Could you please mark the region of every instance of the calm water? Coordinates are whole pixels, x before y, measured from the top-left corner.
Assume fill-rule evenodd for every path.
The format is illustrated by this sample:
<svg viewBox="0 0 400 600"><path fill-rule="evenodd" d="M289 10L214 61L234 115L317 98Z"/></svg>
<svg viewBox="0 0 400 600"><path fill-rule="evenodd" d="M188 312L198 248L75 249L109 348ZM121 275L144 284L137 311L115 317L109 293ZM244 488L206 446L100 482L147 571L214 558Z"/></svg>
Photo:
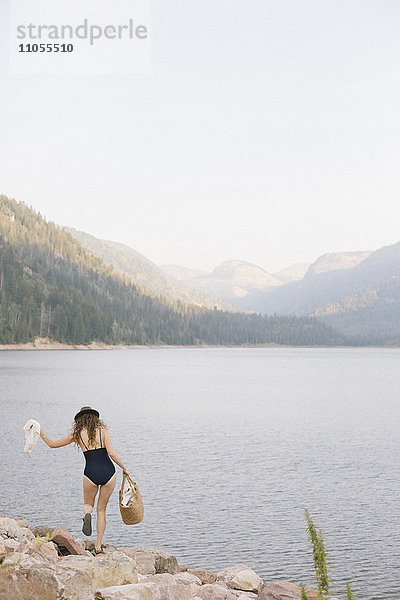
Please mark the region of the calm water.
<svg viewBox="0 0 400 600"><path fill-rule="evenodd" d="M243 562L256 570L263 579L312 583L311 556L306 540L303 508L308 507L317 524L323 529L332 564L332 576L340 593L345 581L352 581L361 599L400 599L399 563L400 551L398 543L400 505L399 428L400 350L394 349L152 349L90 352L84 351L0 352L1 466L0 513L26 516L32 524L63 524L81 539L81 481L84 458L74 447L50 450L41 440L30 457L23 454L23 424L34 417L53 440L68 433L73 416L82 404L97 406L108 426L116 450L129 467L143 494L146 519L138 526L124 526L119 515L117 489L122 476L119 468L117 485L110 502L105 540L119 545L152 547L174 553L182 564L216 570Z"/></svg>

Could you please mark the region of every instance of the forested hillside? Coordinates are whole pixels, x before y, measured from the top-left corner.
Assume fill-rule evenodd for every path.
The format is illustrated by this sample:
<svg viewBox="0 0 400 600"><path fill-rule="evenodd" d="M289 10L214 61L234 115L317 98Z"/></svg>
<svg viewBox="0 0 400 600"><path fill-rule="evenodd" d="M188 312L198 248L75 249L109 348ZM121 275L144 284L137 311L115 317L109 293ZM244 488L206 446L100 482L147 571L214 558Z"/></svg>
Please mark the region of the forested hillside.
<svg viewBox="0 0 400 600"><path fill-rule="evenodd" d="M238 309L219 299L199 290L184 286L173 280L160 268L138 252L123 244L112 241L98 239L87 233L69 228L63 228L68 232L84 247L102 260L105 264L114 268L127 276L143 293L164 298L173 308L176 301L192 305L203 306L207 308L219 308L236 313Z"/></svg>
<svg viewBox="0 0 400 600"><path fill-rule="evenodd" d="M142 344L249 344L273 342L282 344L323 345L346 344L346 338L313 318L277 317L264 317L254 314L232 313L177 304L175 310L158 299L143 295L130 281L115 273L101 261L84 248L68 233L45 219L26 205L0 195L0 343L20 343L34 340L38 336L72 344L86 344L96 340L107 343Z"/></svg>
<svg viewBox="0 0 400 600"><path fill-rule="evenodd" d="M382 281L379 285L368 287L359 292L345 298L339 302L328 305L315 311L315 315L321 321L357 339L364 344L389 345L400 345L400 278L393 276Z"/></svg>

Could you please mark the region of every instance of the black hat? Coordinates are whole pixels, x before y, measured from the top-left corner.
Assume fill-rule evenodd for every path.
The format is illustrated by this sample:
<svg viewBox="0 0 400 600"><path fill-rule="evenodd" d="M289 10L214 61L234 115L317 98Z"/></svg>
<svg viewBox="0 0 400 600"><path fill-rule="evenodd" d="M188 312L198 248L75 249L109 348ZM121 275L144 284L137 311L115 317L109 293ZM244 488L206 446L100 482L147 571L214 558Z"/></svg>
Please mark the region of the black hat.
<svg viewBox="0 0 400 600"><path fill-rule="evenodd" d="M84 414L88 414L90 413L94 414L98 417L99 417L99 413L97 410L93 409L89 406L85 406L81 408L79 412L75 415L74 420L76 420L81 416Z"/></svg>

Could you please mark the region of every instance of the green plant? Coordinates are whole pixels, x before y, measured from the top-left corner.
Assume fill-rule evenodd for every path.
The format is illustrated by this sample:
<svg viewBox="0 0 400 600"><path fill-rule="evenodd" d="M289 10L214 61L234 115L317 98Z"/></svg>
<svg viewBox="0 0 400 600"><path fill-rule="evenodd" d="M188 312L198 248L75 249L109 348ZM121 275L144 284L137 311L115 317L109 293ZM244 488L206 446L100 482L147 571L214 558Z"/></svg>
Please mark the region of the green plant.
<svg viewBox="0 0 400 600"><path fill-rule="evenodd" d="M329 596L332 585L332 581L328 573L328 568L329 564L328 557L328 552L326 551L323 534L320 528L315 525L307 508L305 509L305 513L307 524L307 530L308 538L313 554L313 559L315 571L315 578L318 588L318 598L321 599L325 596ZM350 583L346 583L346 600L358 600L352 589ZM301 585L301 600L308 600L308 598L304 585Z"/></svg>
<svg viewBox="0 0 400 600"><path fill-rule="evenodd" d="M46 529L46 535L42 537L38 534L35 535L37 541L41 544L51 541L53 538L53 536L51 536L49 531L50 530Z"/></svg>
<svg viewBox="0 0 400 600"><path fill-rule="evenodd" d="M325 547L323 536L321 529L316 526L313 521L307 508L305 513L307 524L307 530L308 538L313 554L313 559L315 571L315 578L318 588L318 598L321 598L325 595L329 595L332 582L328 573L328 554Z"/></svg>
<svg viewBox="0 0 400 600"><path fill-rule="evenodd" d="M35 556L40 550L41 546L50 541L54 538L51 536L49 530L46 529L46 535L42 537L41 538L39 534L36 534L35 539L34 548L32 552L31 551L31 556Z"/></svg>
<svg viewBox="0 0 400 600"><path fill-rule="evenodd" d="M356 596L352 590L351 588L351 584L347 582L346 587L346 592L347 590L346 596L346 600L356 600L357 597Z"/></svg>
<svg viewBox="0 0 400 600"><path fill-rule="evenodd" d="M300 600L309 600L309 596L307 594L304 584L302 584L301 587L301 595Z"/></svg>

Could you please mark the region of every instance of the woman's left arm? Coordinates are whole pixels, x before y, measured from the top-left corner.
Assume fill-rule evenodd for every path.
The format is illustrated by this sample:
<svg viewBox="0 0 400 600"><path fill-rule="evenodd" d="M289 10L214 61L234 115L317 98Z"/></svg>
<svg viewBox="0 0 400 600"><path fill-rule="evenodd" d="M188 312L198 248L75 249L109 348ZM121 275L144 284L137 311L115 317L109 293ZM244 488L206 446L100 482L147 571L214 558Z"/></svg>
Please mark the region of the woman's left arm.
<svg viewBox="0 0 400 600"><path fill-rule="evenodd" d="M40 433L40 435L46 444L51 448L57 448L65 446L73 442L73 437L72 433L66 434L68 435L58 440L52 440L47 436L44 433L41 428Z"/></svg>

